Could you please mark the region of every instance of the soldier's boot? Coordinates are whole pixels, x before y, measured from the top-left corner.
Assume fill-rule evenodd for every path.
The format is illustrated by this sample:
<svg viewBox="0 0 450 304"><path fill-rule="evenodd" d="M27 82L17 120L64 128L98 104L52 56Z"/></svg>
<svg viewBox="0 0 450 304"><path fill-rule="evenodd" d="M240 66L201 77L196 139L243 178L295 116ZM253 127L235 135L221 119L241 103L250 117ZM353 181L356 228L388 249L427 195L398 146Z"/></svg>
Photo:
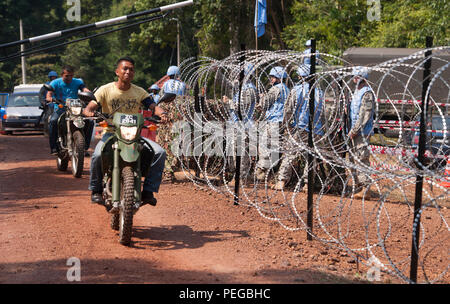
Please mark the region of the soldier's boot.
<svg viewBox="0 0 450 304"><path fill-rule="evenodd" d="M283 180L278 180L276 184L274 185L273 189L276 190L280 190L278 191L284 190L285 185L285 181Z"/></svg>
<svg viewBox="0 0 450 304"><path fill-rule="evenodd" d="M266 176L266 171L260 168L257 168L255 173L256 177L257 180L260 181L264 181Z"/></svg>

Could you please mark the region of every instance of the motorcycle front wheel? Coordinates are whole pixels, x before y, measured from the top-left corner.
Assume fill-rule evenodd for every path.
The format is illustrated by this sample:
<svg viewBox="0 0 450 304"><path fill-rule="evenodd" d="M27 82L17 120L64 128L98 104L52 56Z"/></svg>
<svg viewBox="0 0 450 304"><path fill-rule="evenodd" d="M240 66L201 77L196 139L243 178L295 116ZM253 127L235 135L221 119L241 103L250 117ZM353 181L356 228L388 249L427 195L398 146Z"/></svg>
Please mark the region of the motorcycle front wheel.
<svg viewBox="0 0 450 304"><path fill-rule="evenodd" d="M72 152L72 173L74 177L79 178L82 176L84 164L85 144L85 140L83 134L78 130L73 133Z"/></svg>
<svg viewBox="0 0 450 304"><path fill-rule="evenodd" d="M121 180L121 206L119 216L119 242L123 245L129 245L131 241L133 221L134 209L134 174L131 166L126 166L122 169Z"/></svg>

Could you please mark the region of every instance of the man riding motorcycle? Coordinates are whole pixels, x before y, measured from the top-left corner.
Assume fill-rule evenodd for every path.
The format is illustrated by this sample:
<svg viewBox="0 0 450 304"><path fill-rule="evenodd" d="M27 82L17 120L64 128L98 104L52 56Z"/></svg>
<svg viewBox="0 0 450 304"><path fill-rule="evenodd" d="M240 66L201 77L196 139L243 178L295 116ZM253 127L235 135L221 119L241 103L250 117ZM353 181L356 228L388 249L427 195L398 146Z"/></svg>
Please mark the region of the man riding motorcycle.
<svg viewBox="0 0 450 304"><path fill-rule="evenodd" d="M48 103L53 102L53 94L55 94L57 99L61 101L65 104L66 98L78 98L78 90L85 92L91 92L87 88L82 80L78 78L74 78L74 68L68 65L63 67L61 78L57 78L51 81L50 84L53 88L55 92L47 91L46 99ZM64 107L55 109L50 119L49 128L49 140L51 152L52 155L57 155L58 151L57 138L57 122L59 118L65 111ZM89 148L91 137L89 132L87 132L86 137L86 144L87 148ZM90 130L92 131L92 126Z"/></svg>
<svg viewBox="0 0 450 304"><path fill-rule="evenodd" d="M158 106L144 89L131 83L134 77L135 72L134 67L134 60L129 57L122 57L117 61L115 72L118 78L117 81L109 83L100 87L95 93L96 101L91 101L84 110L84 115L88 117L93 117L97 108L101 105L103 113L108 114L118 111L127 114L138 114L141 108L148 109L156 115L160 116L163 123L167 121L167 113L162 108ZM156 143L144 137L144 139L154 151L155 154L149 171L144 182L142 194L142 200L143 204L149 204L155 206L157 201L153 194L158 192L162 179L166 156L165 150ZM91 197L91 202L96 203L103 204L102 185L102 167L101 154L102 148L107 139L113 135L112 130L108 127L105 131L100 141L97 145L91 159L89 188L92 192Z"/></svg>

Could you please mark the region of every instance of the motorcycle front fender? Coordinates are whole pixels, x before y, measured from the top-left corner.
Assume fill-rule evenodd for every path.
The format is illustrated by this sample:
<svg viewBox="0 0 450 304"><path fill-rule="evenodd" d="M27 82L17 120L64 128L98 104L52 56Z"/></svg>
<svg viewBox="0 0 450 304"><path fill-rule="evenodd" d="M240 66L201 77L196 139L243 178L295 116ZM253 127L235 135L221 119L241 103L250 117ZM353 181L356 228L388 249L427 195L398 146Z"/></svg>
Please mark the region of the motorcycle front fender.
<svg viewBox="0 0 450 304"><path fill-rule="evenodd" d="M130 143L128 144L119 140L118 142L118 146L120 151L120 155L121 159L125 161L130 163L135 162L139 159L140 153L139 144L136 142Z"/></svg>
<svg viewBox="0 0 450 304"><path fill-rule="evenodd" d="M75 117L72 121L75 127L79 129L82 129L85 125L85 123L82 117L80 115L79 117Z"/></svg>

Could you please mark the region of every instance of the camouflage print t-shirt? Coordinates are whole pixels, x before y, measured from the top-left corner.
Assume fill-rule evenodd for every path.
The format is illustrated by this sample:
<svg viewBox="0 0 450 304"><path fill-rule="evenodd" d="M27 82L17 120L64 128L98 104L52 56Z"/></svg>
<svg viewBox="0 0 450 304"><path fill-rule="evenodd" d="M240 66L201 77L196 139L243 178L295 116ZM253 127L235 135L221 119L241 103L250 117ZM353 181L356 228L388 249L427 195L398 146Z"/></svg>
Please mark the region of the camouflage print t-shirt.
<svg viewBox="0 0 450 304"><path fill-rule="evenodd" d="M108 114L114 112L119 112L127 114L137 114L142 108L142 101L149 96L149 93L142 88L133 84L132 83L130 89L123 91L116 87L115 82L112 82L102 86L95 92L95 96L97 100L97 104L101 105L102 109L102 112ZM111 132L112 130L109 126L105 132Z"/></svg>

